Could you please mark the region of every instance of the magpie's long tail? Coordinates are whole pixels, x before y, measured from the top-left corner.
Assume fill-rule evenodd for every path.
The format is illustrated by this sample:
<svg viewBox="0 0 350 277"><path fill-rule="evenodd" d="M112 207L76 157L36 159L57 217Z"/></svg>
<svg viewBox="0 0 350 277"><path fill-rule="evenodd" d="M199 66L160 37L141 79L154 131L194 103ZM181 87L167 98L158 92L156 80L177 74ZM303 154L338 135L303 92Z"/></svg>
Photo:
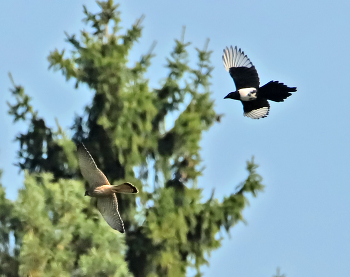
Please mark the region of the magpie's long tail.
<svg viewBox="0 0 350 277"><path fill-rule="evenodd" d="M297 87L289 87L277 81L271 81L258 89L259 97L266 98L273 101L278 102L282 102L292 94L289 92L293 92L297 91Z"/></svg>

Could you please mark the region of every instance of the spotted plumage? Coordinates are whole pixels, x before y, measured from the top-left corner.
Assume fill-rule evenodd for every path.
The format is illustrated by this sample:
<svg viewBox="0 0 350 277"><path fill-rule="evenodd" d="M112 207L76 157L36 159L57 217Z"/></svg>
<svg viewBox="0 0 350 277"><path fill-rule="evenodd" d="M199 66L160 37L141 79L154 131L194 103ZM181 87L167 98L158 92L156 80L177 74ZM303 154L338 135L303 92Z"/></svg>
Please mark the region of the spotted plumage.
<svg viewBox="0 0 350 277"><path fill-rule="evenodd" d="M137 188L130 183L126 182L120 185L111 185L106 177L100 169L96 165L93 158L83 144L81 143L77 145L79 165L83 176L89 183L89 187L84 196L97 197L97 207L103 217L106 221L113 229L117 230L122 233L125 233L124 225L119 213L118 208L118 204L117 200L116 193L138 193Z"/></svg>
<svg viewBox="0 0 350 277"><path fill-rule="evenodd" d="M241 49L234 48L231 46L225 48L222 58L226 71L228 71L233 79L236 87L236 91L232 92L225 96L225 99L228 98L236 100L240 100L243 105L244 115L253 119L258 119L266 117L269 114L270 108L269 100L277 102L282 102L294 92L297 91L296 87L289 87L277 81L272 81L259 88L260 83L257 71L250 60Z"/></svg>

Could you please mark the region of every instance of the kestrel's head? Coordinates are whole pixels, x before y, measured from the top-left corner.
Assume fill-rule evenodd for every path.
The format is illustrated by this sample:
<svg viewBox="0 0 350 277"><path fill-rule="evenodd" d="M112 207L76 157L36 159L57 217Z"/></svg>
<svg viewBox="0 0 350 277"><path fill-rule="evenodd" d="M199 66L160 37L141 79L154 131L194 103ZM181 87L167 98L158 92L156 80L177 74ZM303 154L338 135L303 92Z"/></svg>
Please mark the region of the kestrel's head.
<svg viewBox="0 0 350 277"><path fill-rule="evenodd" d="M84 197L85 196L90 196L88 191L85 191Z"/></svg>

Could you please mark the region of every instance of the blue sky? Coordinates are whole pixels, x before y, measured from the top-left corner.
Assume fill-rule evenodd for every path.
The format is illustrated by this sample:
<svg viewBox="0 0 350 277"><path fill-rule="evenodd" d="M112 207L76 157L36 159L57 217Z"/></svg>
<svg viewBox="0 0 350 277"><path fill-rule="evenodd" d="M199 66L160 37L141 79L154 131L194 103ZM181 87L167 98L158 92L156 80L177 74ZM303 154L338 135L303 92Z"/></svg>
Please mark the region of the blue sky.
<svg viewBox="0 0 350 277"><path fill-rule="evenodd" d="M147 52L153 41L157 41L156 54L148 75L151 85L157 86L160 77L166 77L165 58L174 46L173 38L180 38L182 26L187 25L185 39L192 42L191 55L196 47L203 47L206 39L210 38L209 48L213 50L212 59L214 67L211 89L217 112L225 114L221 122L205 133L201 144L205 170L198 185L203 187L205 196L209 196L214 187L218 198L233 192L237 184L246 178L245 163L253 154L259 166L258 172L264 177L265 192L250 200L250 206L243 212L248 224L239 223L223 241L223 246L211 254L209 267L203 267L204 276L273 276L278 265L287 276L309 277L348 276L350 272L350 207L349 142L350 94L346 83L350 76L348 66L350 62L349 1L312 1L308 0L286 1L275 0L261 1L159 1L125 0L121 2L122 26L129 27L140 15L145 14L143 37L130 54L131 63ZM4 171L2 182L6 187L9 198L15 199L23 178L14 165L18 145L12 141L17 133L26 128L23 124L14 124L8 115L6 101L11 101L9 89L11 85L7 74L10 70L16 82L24 86L39 114L45 118L49 126L55 126L55 116L64 128L71 126L74 113L81 113L84 106L91 101L92 92L85 88L75 90L73 81L67 83L59 72L48 71L47 57L50 51L66 47L64 31L73 34L84 28L82 6L84 2L92 11L98 11L94 1L28 1L0 1L0 32L2 40L0 46L0 166ZM233 100L223 100L224 95L236 88L221 62L222 48L232 44L242 48L257 68L261 83L277 80L298 88L297 92L283 103L271 103L270 115L266 119L254 120L243 117L242 104Z"/></svg>

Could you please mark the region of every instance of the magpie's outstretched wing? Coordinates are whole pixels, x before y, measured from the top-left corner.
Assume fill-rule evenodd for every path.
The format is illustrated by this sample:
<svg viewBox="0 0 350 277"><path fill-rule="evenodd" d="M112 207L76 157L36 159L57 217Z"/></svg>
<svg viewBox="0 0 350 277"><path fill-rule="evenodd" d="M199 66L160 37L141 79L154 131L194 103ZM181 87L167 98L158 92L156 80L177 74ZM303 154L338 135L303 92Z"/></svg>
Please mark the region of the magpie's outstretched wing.
<svg viewBox="0 0 350 277"><path fill-rule="evenodd" d="M269 102L264 98L258 98L257 100L249 101L241 101L243 105L244 112L244 116L254 119L258 119L266 117L269 113L270 107Z"/></svg>
<svg viewBox="0 0 350 277"><path fill-rule="evenodd" d="M259 79L258 74L254 66L250 60L244 53L241 49L237 49L237 45L234 49L231 45L230 47L226 47L223 51L223 55L222 57L225 68L230 74L234 81L237 90L244 88L248 88L253 87L259 89Z"/></svg>

